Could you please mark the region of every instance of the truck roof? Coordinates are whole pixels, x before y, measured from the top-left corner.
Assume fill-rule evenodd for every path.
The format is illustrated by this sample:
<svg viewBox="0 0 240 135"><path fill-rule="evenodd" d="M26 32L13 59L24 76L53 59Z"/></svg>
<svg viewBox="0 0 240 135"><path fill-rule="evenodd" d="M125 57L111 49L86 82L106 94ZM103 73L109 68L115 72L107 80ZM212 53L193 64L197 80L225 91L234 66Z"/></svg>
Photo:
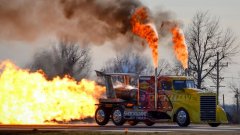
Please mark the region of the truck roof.
<svg viewBox="0 0 240 135"><path fill-rule="evenodd" d="M139 77L139 75L135 73L107 73L95 70L98 76L103 76L101 75L110 76L128 76L135 77Z"/></svg>
<svg viewBox="0 0 240 135"><path fill-rule="evenodd" d="M149 76L145 75L141 75L134 73L107 73L99 71L97 71L95 70L97 74L98 75L113 76L123 76L138 77L136 78L141 77L150 77L151 75L150 76L148 75ZM159 78L167 78L179 80L192 80L193 78L194 77L188 76L181 76L167 75L163 75L161 76L161 75L157 77Z"/></svg>
<svg viewBox="0 0 240 135"><path fill-rule="evenodd" d="M158 76L160 77L164 77L169 78L176 79L179 80L177 79L181 80L183 79L186 80L192 80L194 78L191 76L177 76L169 75L166 75L162 76Z"/></svg>
<svg viewBox="0 0 240 135"><path fill-rule="evenodd" d="M127 76L138 77L140 75L133 73L105 73L106 75L117 76Z"/></svg>
<svg viewBox="0 0 240 135"><path fill-rule="evenodd" d="M157 77L160 78L164 78L174 80L191 80L194 78L190 76L181 76L167 75L161 75ZM147 76L143 75L141 76L140 77L140 78L144 77L148 77L147 78L152 76Z"/></svg>

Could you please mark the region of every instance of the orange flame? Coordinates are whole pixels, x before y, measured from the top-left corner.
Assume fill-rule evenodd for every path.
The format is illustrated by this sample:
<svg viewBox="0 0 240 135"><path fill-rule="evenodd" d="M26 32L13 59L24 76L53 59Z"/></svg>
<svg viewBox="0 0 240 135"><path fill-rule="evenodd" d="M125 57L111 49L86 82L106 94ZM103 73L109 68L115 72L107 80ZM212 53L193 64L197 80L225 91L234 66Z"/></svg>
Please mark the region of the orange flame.
<svg viewBox="0 0 240 135"><path fill-rule="evenodd" d="M147 18L148 20L148 16L146 8L142 7L141 8L137 8L131 18L132 32L139 36L140 37L146 40L149 45L149 46L152 50L152 53L154 65L155 69L158 65L158 35L156 30L153 24L152 23L148 23Z"/></svg>
<svg viewBox="0 0 240 135"><path fill-rule="evenodd" d="M188 68L188 51L187 46L185 42L185 38L183 34L184 33L181 33L179 28L178 27L174 27L171 31L173 36L172 37L172 41L173 39L174 46L173 46L175 54L177 58L181 63L184 68L184 69Z"/></svg>
<svg viewBox="0 0 240 135"><path fill-rule="evenodd" d="M93 116L95 111L95 105L97 102L97 98L99 98L105 90L105 88L97 85L94 81L90 81L85 79L79 82L74 81L74 80L67 77L60 79L58 76L51 81L46 80L43 74L39 72L31 73L29 71L20 69L13 64L9 61L5 61L0 64L0 119L0 124L40 124L47 123L53 121L69 121L75 119L81 119Z"/></svg>

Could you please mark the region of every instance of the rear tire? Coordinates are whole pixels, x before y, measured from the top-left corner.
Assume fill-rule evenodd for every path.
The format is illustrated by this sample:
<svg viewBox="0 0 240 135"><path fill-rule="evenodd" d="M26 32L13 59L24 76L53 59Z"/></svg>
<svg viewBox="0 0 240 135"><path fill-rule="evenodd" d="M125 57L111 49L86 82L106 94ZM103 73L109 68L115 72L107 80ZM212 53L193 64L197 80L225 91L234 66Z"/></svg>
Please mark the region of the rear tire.
<svg viewBox="0 0 240 135"><path fill-rule="evenodd" d="M128 123L129 125L133 126L137 125L139 121L133 120L129 120Z"/></svg>
<svg viewBox="0 0 240 135"><path fill-rule="evenodd" d="M181 127L187 127L190 123L190 118L188 112L184 109L182 108L178 110L175 116L176 118L175 117L177 124Z"/></svg>
<svg viewBox="0 0 240 135"><path fill-rule="evenodd" d="M113 109L112 114L112 119L113 123L117 126L121 126L125 123L124 114L124 109L121 107L117 107Z"/></svg>
<svg viewBox="0 0 240 135"><path fill-rule="evenodd" d="M222 123L207 123L212 127L217 127Z"/></svg>
<svg viewBox="0 0 240 135"><path fill-rule="evenodd" d="M95 120L97 124L102 126L107 124L109 122L110 116L106 109L105 108L100 106L100 108L99 106L95 112Z"/></svg>

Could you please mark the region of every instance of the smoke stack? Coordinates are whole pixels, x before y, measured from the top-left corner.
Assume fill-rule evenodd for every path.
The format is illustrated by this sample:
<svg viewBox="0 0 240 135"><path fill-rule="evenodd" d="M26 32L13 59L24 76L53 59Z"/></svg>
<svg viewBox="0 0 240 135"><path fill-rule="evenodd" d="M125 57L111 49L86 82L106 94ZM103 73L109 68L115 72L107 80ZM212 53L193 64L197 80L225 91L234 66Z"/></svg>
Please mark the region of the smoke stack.
<svg viewBox="0 0 240 135"><path fill-rule="evenodd" d="M187 71L189 71L187 67L184 71L185 72L185 76L189 76L189 72Z"/></svg>
<svg viewBox="0 0 240 135"><path fill-rule="evenodd" d="M155 68L155 109L157 109L157 95L158 97L157 88L157 68Z"/></svg>

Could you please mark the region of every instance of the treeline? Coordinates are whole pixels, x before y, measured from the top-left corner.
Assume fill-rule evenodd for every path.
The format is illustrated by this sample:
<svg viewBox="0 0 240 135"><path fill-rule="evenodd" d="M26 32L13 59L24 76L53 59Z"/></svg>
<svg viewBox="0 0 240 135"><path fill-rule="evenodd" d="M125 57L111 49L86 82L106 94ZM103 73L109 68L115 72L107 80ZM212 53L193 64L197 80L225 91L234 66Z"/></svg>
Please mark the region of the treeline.
<svg viewBox="0 0 240 135"><path fill-rule="evenodd" d="M226 111L229 122L229 124L239 124L240 122L240 113L239 115L240 111L240 109L238 112L237 110L237 106L234 104L230 105L226 105L223 107L225 110Z"/></svg>

